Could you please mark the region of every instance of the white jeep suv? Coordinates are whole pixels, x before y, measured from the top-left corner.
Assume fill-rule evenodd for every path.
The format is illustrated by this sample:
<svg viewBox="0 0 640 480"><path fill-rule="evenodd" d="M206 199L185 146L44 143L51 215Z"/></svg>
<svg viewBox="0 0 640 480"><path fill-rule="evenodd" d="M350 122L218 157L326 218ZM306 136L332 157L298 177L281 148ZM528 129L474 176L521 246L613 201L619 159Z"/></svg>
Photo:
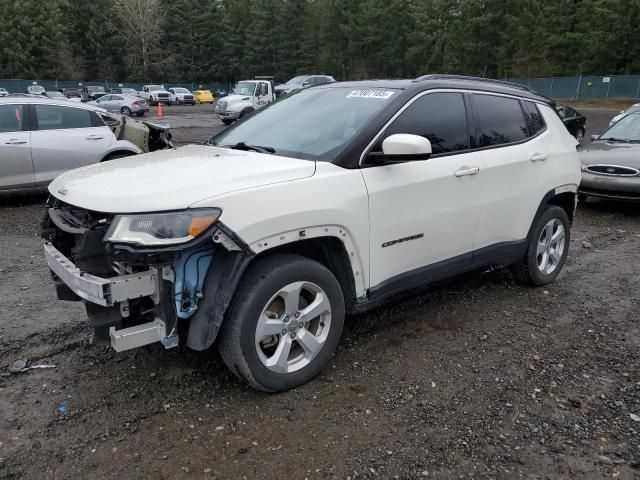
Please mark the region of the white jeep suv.
<svg viewBox="0 0 640 480"><path fill-rule="evenodd" d="M45 253L59 298L84 301L98 339L107 339L118 352L159 341L167 349L182 343L195 350L208 349L215 341L227 366L239 377L261 391L281 391L309 381L325 366L339 342L345 314L367 310L405 290L422 287L455 274L492 265L510 266L517 281L536 286L548 284L558 276L566 259L580 173L575 139L569 134L550 101L520 86L474 78L433 75L412 80L335 83L306 89L267 106L211 139L208 145L193 145L88 167L63 174L51 184L47 218L44 225Z"/></svg>

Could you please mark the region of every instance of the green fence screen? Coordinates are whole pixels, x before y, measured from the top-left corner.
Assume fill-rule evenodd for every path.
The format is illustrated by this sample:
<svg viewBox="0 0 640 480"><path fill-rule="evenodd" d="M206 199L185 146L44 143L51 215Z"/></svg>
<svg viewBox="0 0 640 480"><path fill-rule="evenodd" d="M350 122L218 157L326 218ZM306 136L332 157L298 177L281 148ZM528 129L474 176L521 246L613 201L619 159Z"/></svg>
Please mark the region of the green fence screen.
<svg viewBox="0 0 640 480"><path fill-rule="evenodd" d="M548 97L566 99L640 99L640 75L612 75L610 76L584 76L537 78L507 78L506 80L525 85L530 87L539 93Z"/></svg>

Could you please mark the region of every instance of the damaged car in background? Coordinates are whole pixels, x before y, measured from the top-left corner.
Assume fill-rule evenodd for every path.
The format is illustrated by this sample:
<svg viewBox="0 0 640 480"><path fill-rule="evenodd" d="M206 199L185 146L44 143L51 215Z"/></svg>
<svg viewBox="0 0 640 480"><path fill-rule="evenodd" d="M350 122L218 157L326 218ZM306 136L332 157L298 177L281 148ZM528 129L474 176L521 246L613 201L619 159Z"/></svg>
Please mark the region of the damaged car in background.
<svg viewBox="0 0 640 480"><path fill-rule="evenodd" d="M168 127L147 122L139 122L127 117L79 102L51 99L43 95L34 96L24 94L0 98L0 193L5 194L44 190L54 178L67 170L161 149L172 148L171 137Z"/></svg>

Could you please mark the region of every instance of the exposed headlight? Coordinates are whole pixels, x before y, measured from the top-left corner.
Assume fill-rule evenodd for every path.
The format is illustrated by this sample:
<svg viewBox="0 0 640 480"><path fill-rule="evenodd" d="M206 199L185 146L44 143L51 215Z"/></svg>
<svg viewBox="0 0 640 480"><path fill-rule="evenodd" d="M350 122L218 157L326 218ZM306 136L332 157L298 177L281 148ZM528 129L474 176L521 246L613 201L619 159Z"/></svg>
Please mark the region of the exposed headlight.
<svg viewBox="0 0 640 480"><path fill-rule="evenodd" d="M221 214L221 210L216 208L207 208L203 209L196 209L179 212L126 215L116 215L105 237L105 241L117 243L125 243L146 246L159 246L183 244L194 239L210 228L217 220Z"/></svg>

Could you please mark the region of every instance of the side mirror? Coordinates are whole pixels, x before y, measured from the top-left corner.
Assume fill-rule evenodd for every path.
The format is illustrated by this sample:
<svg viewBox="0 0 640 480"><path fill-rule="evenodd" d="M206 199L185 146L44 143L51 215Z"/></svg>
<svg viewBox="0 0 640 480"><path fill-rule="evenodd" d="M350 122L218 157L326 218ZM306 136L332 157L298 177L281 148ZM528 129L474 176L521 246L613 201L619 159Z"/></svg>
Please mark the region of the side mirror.
<svg viewBox="0 0 640 480"><path fill-rule="evenodd" d="M597 135L591 135L591 137L590 137L592 142L597 140L599 136Z"/></svg>
<svg viewBox="0 0 640 480"><path fill-rule="evenodd" d="M305 86L309 86L310 84L310 82L308 81L306 81L302 83L303 88Z"/></svg>
<svg viewBox="0 0 640 480"><path fill-rule="evenodd" d="M369 155L375 163L400 163L409 161L426 160L432 155L432 147L430 141L426 138L421 136L410 134L392 134L383 141L382 148L382 153L371 153Z"/></svg>

